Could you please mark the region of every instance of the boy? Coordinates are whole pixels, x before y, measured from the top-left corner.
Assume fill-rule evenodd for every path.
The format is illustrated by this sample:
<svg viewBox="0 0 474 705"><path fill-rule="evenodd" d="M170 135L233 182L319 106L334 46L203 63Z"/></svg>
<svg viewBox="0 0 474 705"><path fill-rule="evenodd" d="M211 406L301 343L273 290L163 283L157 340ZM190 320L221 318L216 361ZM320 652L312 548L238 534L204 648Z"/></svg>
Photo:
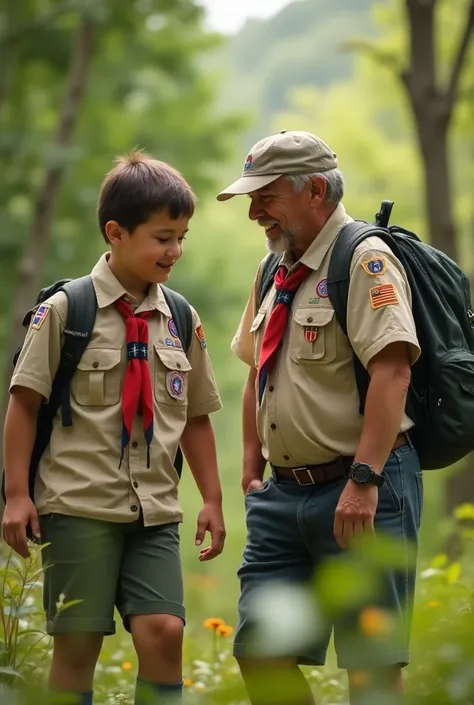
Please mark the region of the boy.
<svg viewBox="0 0 474 705"><path fill-rule="evenodd" d="M152 691L157 702L180 702L182 690L183 593L178 527L183 515L177 498L178 475L172 463L180 443L205 504L198 517L196 544L201 545L207 529L212 535L212 546L201 550L200 560L210 560L222 552L225 533L213 430L208 414L222 408L199 319L192 309L194 332L188 354L183 350L160 284L165 282L182 253L183 243L195 206L195 196L181 175L168 165L136 153L121 159L106 177L99 196L98 223L111 251L101 257L91 273L98 306L93 334L71 383L72 429L63 427L56 417L50 444L39 465L34 505L28 495L28 467L35 436L38 408L49 395L59 360L68 302L63 291L53 295L31 322L13 377L4 433L7 502L3 522L4 540L23 557L29 555L25 530L29 522L35 535L44 545L44 605L47 616L47 630L55 639L49 685L54 692L74 694L77 705L92 705L94 672L104 635L114 634L113 606L117 606L127 630L131 633L139 664L135 703L141 705ZM58 612L60 600L81 602Z"/></svg>

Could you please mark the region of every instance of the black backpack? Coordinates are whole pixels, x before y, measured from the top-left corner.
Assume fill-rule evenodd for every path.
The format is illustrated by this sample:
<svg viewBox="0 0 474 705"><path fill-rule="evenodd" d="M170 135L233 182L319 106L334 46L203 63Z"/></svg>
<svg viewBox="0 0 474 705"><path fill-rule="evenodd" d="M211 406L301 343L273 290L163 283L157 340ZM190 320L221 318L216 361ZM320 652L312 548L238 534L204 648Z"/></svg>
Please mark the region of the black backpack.
<svg viewBox="0 0 474 705"><path fill-rule="evenodd" d="M53 381L50 399L42 405L38 416L37 431L29 469L29 490L31 498L34 499L34 488L37 469L41 458L49 443L56 414L60 409L62 425L66 427L72 426L72 418L70 404L70 384L79 362L89 342L94 326L97 308L96 296L91 277L89 275L73 280L61 280L46 288L42 289L38 295L35 307L27 313L23 321L23 326L28 327L33 313L37 306L59 291L63 291L67 294L68 304L67 318L64 333L64 340L58 369ZM184 350L188 351L192 336L193 327L192 314L189 304L185 298L173 290L161 286L164 295L177 329L178 335ZM181 476L183 464L183 455L179 446L174 463L177 474ZM3 473L1 491L5 503L5 473ZM14 353L13 366L17 362L22 346Z"/></svg>
<svg viewBox="0 0 474 705"><path fill-rule="evenodd" d="M386 243L405 268L412 295L412 308L422 355L412 367L411 385L407 397L406 411L415 424L410 433L410 437L419 455L421 467L426 470L445 468L462 459L474 449L474 319L468 278L458 265L443 253L424 243L413 233L398 226L388 226L393 202L384 201L373 225L361 219L345 226L338 235L331 256L327 280L328 294L335 311L336 318L343 331L347 335L347 305L351 260L357 246L367 237L376 236ZM260 280L258 306L271 287L281 259L280 255L269 255L263 262ZM354 354L354 370L360 401L360 413L363 414L369 381L368 373Z"/></svg>

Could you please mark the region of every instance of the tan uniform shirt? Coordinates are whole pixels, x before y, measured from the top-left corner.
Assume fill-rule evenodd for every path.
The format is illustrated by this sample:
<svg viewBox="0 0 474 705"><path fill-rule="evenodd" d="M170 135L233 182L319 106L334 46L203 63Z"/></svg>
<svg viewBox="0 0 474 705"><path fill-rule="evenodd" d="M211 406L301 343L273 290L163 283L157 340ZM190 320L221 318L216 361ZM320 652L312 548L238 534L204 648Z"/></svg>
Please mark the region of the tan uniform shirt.
<svg viewBox="0 0 474 705"><path fill-rule="evenodd" d="M359 400L353 368L353 349L366 368L370 360L391 342L404 341L409 344L412 364L420 354L411 307L411 293L404 269L388 247L378 237L369 237L357 247L352 260L348 305L348 338L335 320L335 312L327 295L326 280L333 243L343 225L351 220L340 203L322 230L300 260L313 270L296 294L282 346L274 371L268 378L261 408L257 412L257 424L264 457L274 465L287 467L328 462L341 455L354 456L361 435L363 418L359 413ZM233 352L249 366L257 367L263 335L275 301L275 287L271 289L257 312L255 301L259 271L232 345ZM405 416L400 431L408 430L413 423ZM282 261L291 268L293 262L285 255Z"/></svg>
<svg viewBox="0 0 474 705"><path fill-rule="evenodd" d="M97 315L91 340L79 364L71 385L72 428L63 428L59 414L55 420L50 444L41 461L37 478L35 499L40 515L53 512L119 522L133 522L142 508L145 525L156 525L182 520L182 513L177 494L178 478L173 462L187 419L220 410L221 404L207 351L201 344L202 331L197 314L193 309L194 334L188 354L168 343L174 340L168 328L171 314L160 287L154 285L140 307L126 292L110 270L105 254L91 272L98 303ZM141 415L137 414L122 464L119 470L122 426L121 393L127 358L124 319L112 304L124 294L137 312L153 310L154 314L148 319L149 335L149 365L153 391L154 434L150 449L151 460L149 469ZM37 327L31 323L9 389L17 385L33 389L48 399L59 362L67 311L67 297L62 291L47 301L47 314Z"/></svg>

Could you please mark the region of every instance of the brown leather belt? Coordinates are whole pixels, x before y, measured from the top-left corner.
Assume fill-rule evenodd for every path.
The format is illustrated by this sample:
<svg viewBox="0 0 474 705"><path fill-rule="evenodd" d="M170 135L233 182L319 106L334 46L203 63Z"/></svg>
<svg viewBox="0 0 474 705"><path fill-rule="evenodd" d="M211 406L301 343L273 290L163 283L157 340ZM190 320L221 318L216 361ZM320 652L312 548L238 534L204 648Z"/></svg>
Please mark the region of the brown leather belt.
<svg viewBox="0 0 474 705"><path fill-rule="evenodd" d="M341 456L335 460L325 464L301 466L291 468L271 465L277 477L293 479L301 486L319 485L331 481L347 476L351 466L354 461L354 457L345 457ZM395 450L407 444L409 440L404 432L397 436L392 450Z"/></svg>

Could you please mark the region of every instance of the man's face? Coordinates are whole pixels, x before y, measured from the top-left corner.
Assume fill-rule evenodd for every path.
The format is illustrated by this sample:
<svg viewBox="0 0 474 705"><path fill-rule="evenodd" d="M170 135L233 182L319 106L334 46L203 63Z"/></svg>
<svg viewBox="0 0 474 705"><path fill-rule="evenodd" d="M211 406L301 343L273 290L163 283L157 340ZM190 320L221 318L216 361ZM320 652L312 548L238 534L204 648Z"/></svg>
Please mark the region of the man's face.
<svg viewBox="0 0 474 705"><path fill-rule="evenodd" d="M306 239L307 233L313 229L313 213L310 202L311 202L310 186L304 188L301 193L295 193L292 184L281 176L273 183L249 194L251 202L249 210L249 218L265 228L268 249L272 252L279 253L289 250L298 249L298 244L301 239Z"/></svg>

